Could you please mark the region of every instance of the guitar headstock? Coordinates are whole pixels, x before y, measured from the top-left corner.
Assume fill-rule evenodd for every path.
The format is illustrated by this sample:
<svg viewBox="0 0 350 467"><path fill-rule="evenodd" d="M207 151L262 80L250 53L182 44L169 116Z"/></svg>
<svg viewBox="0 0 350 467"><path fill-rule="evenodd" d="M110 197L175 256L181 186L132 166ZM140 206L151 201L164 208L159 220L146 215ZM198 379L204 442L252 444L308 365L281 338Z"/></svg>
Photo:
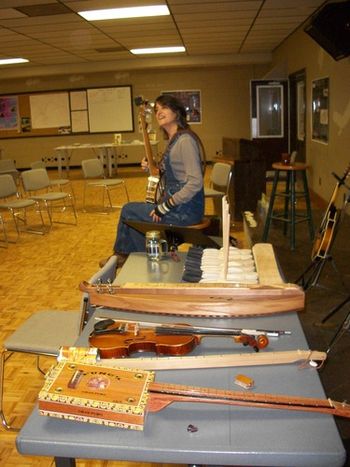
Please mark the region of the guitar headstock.
<svg viewBox="0 0 350 467"><path fill-rule="evenodd" d="M142 133L143 130L149 132L151 128L153 111L152 104L150 101L146 100L141 96L139 96L134 99L135 105L139 106L139 128Z"/></svg>

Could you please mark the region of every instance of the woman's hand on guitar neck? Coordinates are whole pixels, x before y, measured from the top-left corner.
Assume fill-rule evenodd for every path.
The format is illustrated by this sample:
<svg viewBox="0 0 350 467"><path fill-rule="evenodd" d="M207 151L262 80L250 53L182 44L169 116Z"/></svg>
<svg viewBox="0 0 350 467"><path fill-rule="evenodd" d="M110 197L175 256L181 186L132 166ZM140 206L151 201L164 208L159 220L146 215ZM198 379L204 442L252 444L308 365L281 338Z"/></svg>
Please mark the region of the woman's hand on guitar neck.
<svg viewBox="0 0 350 467"><path fill-rule="evenodd" d="M148 172L149 170L149 165L147 159L144 157L141 161L141 167L143 171Z"/></svg>
<svg viewBox="0 0 350 467"><path fill-rule="evenodd" d="M141 167L143 171L148 172L149 172L149 164L147 158L144 157L141 162ZM157 170L159 173L158 169Z"/></svg>

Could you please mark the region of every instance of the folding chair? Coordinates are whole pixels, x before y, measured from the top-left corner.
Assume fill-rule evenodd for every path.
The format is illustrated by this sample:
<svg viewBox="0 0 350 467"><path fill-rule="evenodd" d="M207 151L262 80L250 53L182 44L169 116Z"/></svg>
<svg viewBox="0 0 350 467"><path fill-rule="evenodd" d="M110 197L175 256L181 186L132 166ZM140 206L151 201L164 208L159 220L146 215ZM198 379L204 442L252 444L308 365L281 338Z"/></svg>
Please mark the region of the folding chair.
<svg viewBox="0 0 350 467"><path fill-rule="evenodd" d="M15 161L11 159L0 159L0 175L7 174L11 175L13 178L16 184L20 183L19 182L20 173L17 169L15 163Z"/></svg>
<svg viewBox="0 0 350 467"><path fill-rule="evenodd" d="M14 180L10 174L6 174L4 175L0 175L0 209L9 211L11 215L16 228L17 236L15 242L17 241L21 231L38 234L45 234L45 227L39 203L32 199L21 198ZM38 229L28 227L27 216L27 210L31 209L39 216L40 222L40 228ZM5 227L3 223L4 234L7 241L10 241L7 234L5 234ZM20 227L20 222L27 227L23 228Z"/></svg>
<svg viewBox="0 0 350 467"><path fill-rule="evenodd" d="M71 182L72 181L67 178L49 178L51 187L53 188L56 187L61 191L63 191L62 187L66 187L65 186L69 187L71 193L74 199L75 199L75 197L73 187ZM45 162L39 160L31 163L31 169L36 169L41 168L46 170L47 171Z"/></svg>
<svg viewBox="0 0 350 467"><path fill-rule="evenodd" d="M129 202L129 197L126 185L124 180L116 178L107 179L105 176L102 162L99 159L95 158L81 161L83 173L85 180L83 192L83 211L87 213L86 206L86 191L88 187L93 188L99 187L103 188L103 196L101 212L108 213L115 207L119 208L123 206L113 206L112 203L110 192L113 189L119 187L123 188L126 196L127 202ZM107 209L105 206L105 193L107 195L109 206Z"/></svg>
<svg viewBox="0 0 350 467"><path fill-rule="evenodd" d="M3 237L2 241L1 239L0 241L5 243L5 247L9 246L8 245L8 239L6 230L5 223L0 213L0 223L2 231ZM0 246L3 246L1 243L0 244Z"/></svg>
<svg viewBox="0 0 350 467"><path fill-rule="evenodd" d="M74 220L73 224L77 225L77 218L74 200L71 194L62 191L58 192L49 191L51 186L50 180L47 173L46 169L42 168L33 169L22 172L22 179L24 190L29 193L30 198L44 205L49 218L50 226L51 227L53 223L53 207L58 205L54 203L62 201L65 204L60 207L70 207L74 216ZM55 221L57 223L67 223L69 222ZM68 206L66 203L68 200Z"/></svg>
<svg viewBox="0 0 350 467"><path fill-rule="evenodd" d="M89 303L88 299L84 294L81 304L80 311L43 311L34 313L7 338L0 353L0 416L3 427L8 430L17 431L21 428L12 427L13 420L9 421L5 415L4 410L4 389L5 369L6 363L13 353L23 353L36 355L37 369L43 374L39 360L40 356L57 357L60 346L74 346L76 341L88 319L92 316L94 309ZM100 280L106 283L109 278L112 282L115 276L117 257L113 255L104 266L92 276L89 282L96 285Z"/></svg>
<svg viewBox="0 0 350 467"><path fill-rule="evenodd" d="M213 200L215 213L216 212L221 215L222 208L221 204L221 200L224 195L228 195L229 188L231 180L232 171L232 167L230 164L222 162L218 162L214 164L210 177L210 183L208 187L204 187L204 193L205 199L212 198Z"/></svg>
<svg viewBox="0 0 350 467"><path fill-rule="evenodd" d="M206 198L211 197L211 198L220 197L224 196L227 192L231 176L231 168L232 168L230 164L221 162L218 162L214 164L210 177L210 186L204 188L204 193Z"/></svg>

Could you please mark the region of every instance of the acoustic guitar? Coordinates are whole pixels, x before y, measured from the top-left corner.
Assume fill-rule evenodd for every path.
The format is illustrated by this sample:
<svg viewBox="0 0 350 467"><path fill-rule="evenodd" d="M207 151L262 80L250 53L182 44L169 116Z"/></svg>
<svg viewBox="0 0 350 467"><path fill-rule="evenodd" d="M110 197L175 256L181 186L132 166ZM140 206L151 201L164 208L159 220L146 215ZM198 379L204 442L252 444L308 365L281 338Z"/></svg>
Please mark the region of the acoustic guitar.
<svg viewBox="0 0 350 467"><path fill-rule="evenodd" d="M334 174L338 181L335 187L326 211L321 222L320 227L313 245L311 257L312 261L326 258L332 243L337 225L340 217L340 213L335 204L339 189L345 182L350 173L350 163L344 174L341 178Z"/></svg>
<svg viewBox="0 0 350 467"><path fill-rule="evenodd" d="M160 195L161 187L159 171L154 161L148 131L148 125L146 119L146 115L153 111L149 106L147 101L145 101L141 96L135 97L135 103L139 108L139 121L143 137L146 158L148 163L149 174L147 186L146 191L146 202L154 204L156 203Z"/></svg>

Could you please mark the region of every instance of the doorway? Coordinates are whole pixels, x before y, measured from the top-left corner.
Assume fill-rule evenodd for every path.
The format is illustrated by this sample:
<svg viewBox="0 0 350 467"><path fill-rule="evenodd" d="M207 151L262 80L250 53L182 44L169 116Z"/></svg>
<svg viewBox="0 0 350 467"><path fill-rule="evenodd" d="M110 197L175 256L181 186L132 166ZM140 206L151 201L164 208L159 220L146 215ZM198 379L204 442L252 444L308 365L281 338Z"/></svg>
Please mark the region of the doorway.
<svg viewBox="0 0 350 467"><path fill-rule="evenodd" d="M290 75L289 76L290 102L290 152L297 151L297 161L302 162L306 162L306 85L306 73L305 68Z"/></svg>

